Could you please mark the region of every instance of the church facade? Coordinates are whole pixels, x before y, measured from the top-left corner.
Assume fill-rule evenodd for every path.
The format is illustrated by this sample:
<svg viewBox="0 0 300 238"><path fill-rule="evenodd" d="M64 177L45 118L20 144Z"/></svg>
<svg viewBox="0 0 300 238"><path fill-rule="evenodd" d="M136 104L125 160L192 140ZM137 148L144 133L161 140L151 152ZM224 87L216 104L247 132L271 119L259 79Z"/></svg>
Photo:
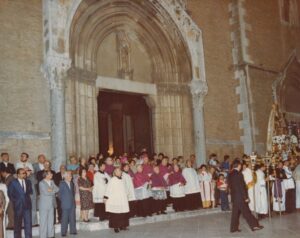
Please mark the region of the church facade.
<svg viewBox="0 0 300 238"><path fill-rule="evenodd" d="M276 102L289 120L300 122L300 31L300 0L268 0L264 1L236 0L59 0L17 0L13 1L1 0L0 5L0 116L0 151L11 153L12 160L17 160L20 153L26 151L34 160L38 154L43 153L53 160L56 168L70 155L87 156L99 153L109 153L138 152L144 148L151 152L162 152L172 157L182 155L187 157L194 152L199 163L205 162L209 153L236 156L254 151L265 154L269 114L272 104Z"/></svg>

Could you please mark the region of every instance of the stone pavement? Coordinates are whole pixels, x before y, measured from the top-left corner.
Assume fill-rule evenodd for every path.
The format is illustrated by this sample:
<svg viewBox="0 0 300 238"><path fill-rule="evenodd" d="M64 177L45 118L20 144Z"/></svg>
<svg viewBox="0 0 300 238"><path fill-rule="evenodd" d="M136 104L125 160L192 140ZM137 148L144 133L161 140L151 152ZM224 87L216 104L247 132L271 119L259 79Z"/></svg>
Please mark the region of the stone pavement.
<svg viewBox="0 0 300 238"><path fill-rule="evenodd" d="M233 237L253 237L257 238L261 237L266 238L287 238L300 237L300 212L282 216L281 218L278 216L273 217L271 220L267 219L262 220L261 223L265 228L263 230L252 232L241 216L240 222L240 229L243 231L239 233L230 233L229 231L230 219L231 213L225 213L214 213L206 215L201 215L174 220L162 221L141 225L131 226L128 231L123 231L117 234L110 230L106 229L98 231L84 231L80 230L77 236L70 236L76 238L88 237L91 238L117 238L182 238L210 238ZM56 237L61 237L57 233Z"/></svg>

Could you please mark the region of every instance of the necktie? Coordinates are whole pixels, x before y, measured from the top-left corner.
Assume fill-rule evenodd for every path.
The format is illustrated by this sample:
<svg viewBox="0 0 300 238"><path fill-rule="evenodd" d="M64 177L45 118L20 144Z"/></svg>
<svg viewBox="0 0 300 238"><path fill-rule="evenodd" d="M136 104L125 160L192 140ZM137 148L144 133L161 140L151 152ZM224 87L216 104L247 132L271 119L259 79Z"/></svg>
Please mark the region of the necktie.
<svg viewBox="0 0 300 238"><path fill-rule="evenodd" d="M22 180L22 187L24 192L26 192L25 189L24 180Z"/></svg>

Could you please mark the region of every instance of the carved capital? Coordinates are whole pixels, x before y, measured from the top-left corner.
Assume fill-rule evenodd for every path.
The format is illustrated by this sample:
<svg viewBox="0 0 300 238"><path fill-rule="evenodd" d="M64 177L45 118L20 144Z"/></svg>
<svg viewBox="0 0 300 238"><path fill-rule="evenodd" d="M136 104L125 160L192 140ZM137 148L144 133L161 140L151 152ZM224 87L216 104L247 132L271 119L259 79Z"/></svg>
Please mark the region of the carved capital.
<svg viewBox="0 0 300 238"><path fill-rule="evenodd" d="M74 67L71 67L68 71L68 78L72 80L74 80L85 83L91 85L95 85L97 77L97 74L94 72L89 71Z"/></svg>
<svg viewBox="0 0 300 238"><path fill-rule="evenodd" d="M193 102L193 106L194 108L199 107L203 107L204 103L204 99L207 94L208 90L207 83L199 80L192 80L190 84L190 88L192 96Z"/></svg>
<svg viewBox="0 0 300 238"><path fill-rule="evenodd" d="M67 76L67 72L71 65L71 61L69 58L56 56L47 56L45 59L43 64L41 70L44 75L45 79L49 82L50 89L62 89L63 86L62 79L66 77Z"/></svg>

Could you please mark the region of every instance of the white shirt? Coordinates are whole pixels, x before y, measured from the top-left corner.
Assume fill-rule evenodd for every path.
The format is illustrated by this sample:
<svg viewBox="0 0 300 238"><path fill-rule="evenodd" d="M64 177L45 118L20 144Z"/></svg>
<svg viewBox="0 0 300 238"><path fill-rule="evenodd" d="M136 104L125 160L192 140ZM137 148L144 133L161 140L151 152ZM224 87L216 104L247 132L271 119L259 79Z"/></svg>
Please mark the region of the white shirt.
<svg viewBox="0 0 300 238"><path fill-rule="evenodd" d="M39 165L39 169L42 170L44 170L44 165L40 163L37 165Z"/></svg>
<svg viewBox="0 0 300 238"><path fill-rule="evenodd" d="M24 185L24 192L26 192L26 184L24 179L19 179L18 177L18 180L22 188L23 188Z"/></svg>
<svg viewBox="0 0 300 238"><path fill-rule="evenodd" d="M34 171L33 167L31 163L27 161L28 162L23 162L19 161L16 165L16 170L20 168L24 168L24 170L27 166L30 170L32 170L33 173Z"/></svg>

